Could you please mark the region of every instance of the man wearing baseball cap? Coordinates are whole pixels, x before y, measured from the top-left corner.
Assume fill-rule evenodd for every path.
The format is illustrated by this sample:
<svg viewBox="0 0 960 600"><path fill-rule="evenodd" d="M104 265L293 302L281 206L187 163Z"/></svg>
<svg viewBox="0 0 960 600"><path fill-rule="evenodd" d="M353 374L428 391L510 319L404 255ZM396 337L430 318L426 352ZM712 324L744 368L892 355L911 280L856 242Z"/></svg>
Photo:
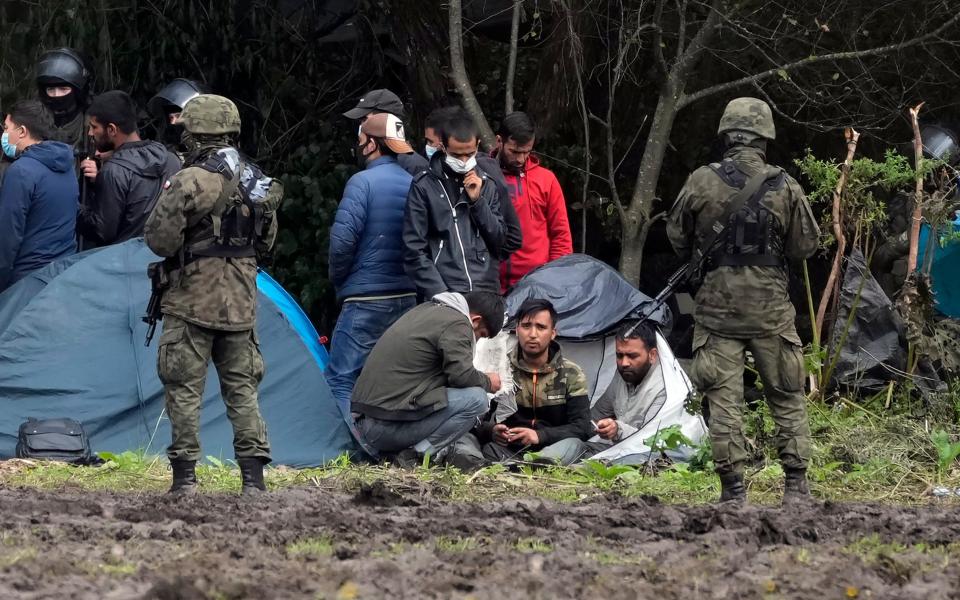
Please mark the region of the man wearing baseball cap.
<svg viewBox="0 0 960 600"><path fill-rule="evenodd" d="M347 183L331 229L329 252L329 276L342 307L332 338L330 357L326 370L326 377L335 398L349 412L352 389L368 355L385 330L416 303L416 288L404 271L402 234L406 199L413 177L398 164L397 156L414 152L406 140L403 124L397 116L387 113L369 113L360 126L355 154L362 170L351 177Z"/></svg>
<svg viewBox="0 0 960 600"><path fill-rule="evenodd" d="M395 116L400 122L404 119L405 113L403 104L398 96L388 89L377 89L364 94L359 100L356 107L342 114L347 118L363 122L371 116L385 113ZM396 153L399 165L410 174L414 176L428 168L428 162L424 157L417 153L408 145L405 151Z"/></svg>

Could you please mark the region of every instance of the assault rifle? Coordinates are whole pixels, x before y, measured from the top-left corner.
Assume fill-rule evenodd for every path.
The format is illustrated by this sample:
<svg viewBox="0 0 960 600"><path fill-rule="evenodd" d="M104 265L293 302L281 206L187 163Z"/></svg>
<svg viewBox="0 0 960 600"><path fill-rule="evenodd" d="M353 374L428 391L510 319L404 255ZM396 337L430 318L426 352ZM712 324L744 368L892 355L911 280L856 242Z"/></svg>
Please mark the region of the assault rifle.
<svg viewBox="0 0 960 600"><path fill-rule="evenodd" d="M151 281L151 294L146 313L141 319L148 325L146 337L145 346L149 346L155 333L157 322L162 320L161 304L163 295L170 286L169 275L165 267L164 261L150 263L148 266L148 275Z"/></svg>

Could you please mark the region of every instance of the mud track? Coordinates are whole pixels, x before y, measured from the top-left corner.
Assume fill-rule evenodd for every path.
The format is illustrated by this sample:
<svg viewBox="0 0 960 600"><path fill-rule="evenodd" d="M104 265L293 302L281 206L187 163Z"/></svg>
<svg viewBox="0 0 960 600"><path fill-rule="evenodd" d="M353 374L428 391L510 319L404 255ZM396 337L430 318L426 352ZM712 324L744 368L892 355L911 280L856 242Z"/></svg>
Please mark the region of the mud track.
<svg viewBox="0 0 960 600"><path fill-rule="evenodd" d="M401 495L379 485L352 496L313 489L288 489L249 502L229 495L204 495L172 501L162 496L0 489L0 598L146 598L169 599L234 598L807 598L956 598L960 568L960 512L957 508L938 507L902 508L868 505L818 504L800 509L663 506L654 499L609 498L569 506L530 499L482 504L454 504L424 496ZM850 551L862 539L882 544L905 544L910 548L867 556Z"/></svg>

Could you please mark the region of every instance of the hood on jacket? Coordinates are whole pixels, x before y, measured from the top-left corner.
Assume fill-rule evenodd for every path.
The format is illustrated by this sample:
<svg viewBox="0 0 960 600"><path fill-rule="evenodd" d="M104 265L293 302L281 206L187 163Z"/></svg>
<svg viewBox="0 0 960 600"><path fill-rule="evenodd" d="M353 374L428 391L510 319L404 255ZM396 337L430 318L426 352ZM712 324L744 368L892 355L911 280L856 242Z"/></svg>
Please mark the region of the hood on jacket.
<svg viewBox="0 0 960 600"><path fill-rule="evenodd" d="M469 321L470 317L469 307L465 298L462 294L454 292L443 292L433 296L433 301L453 308L465 316Z"/></svg>
<svg viewBox="0 0 960 600"><path fill-rule="evenodd" d="M58 173L62 173L70 171L74 169L74 156L72 147L64 143L55 141L43 141L36 144L29 146L19 158L28 157L33 159L39 162L52 171Z"/></svg>
<svg viewBox="0 0 960 600"><path fill-rule="evenodd" d="M120 146L109 159L111 163L129 170L143 177L156 179L164 176L170 153L162 143L156 141L144 140L145 141L128 142Z"/></svg>
<svg viewBox="0 0 960 600"><path fill-rule="evenodd" d="M563 360L559 343L555 340L550 342L548 350L548 360L545 366L541 369L535 370L527 366L525 362L521 360L522 350L519 343L510 355L511 365L517 369L530 374L536 373L541 375L546 373L550 373L558 369L562 364Z"/></svg>

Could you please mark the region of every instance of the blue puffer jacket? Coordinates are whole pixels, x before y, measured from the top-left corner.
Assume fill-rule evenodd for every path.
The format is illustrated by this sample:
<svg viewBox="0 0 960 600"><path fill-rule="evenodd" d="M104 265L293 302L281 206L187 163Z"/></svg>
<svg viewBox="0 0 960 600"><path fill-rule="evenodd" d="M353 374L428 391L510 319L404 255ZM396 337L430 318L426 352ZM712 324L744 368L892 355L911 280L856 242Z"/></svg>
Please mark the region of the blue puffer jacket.
<svg viewBox="0 0 960 600"><path fill-rule="evenodd" d="M76 250L75 234L78 205L78 181L75 173L72 147L59 142L45 141L28 147L7 169L0 190L0 292L26 275L61 257L73 254Z"/></svg>
<svg viewBox="0 0 960 600"><path fill-rule="evenodd" d="M404 271L402 237L405 205L412 178L393 157L381 157L368 164L365 170L353 175L347 183L330 233L329 264L330 279L334 284L338 300L355 297L415 292L415 287Z"/></svg>

